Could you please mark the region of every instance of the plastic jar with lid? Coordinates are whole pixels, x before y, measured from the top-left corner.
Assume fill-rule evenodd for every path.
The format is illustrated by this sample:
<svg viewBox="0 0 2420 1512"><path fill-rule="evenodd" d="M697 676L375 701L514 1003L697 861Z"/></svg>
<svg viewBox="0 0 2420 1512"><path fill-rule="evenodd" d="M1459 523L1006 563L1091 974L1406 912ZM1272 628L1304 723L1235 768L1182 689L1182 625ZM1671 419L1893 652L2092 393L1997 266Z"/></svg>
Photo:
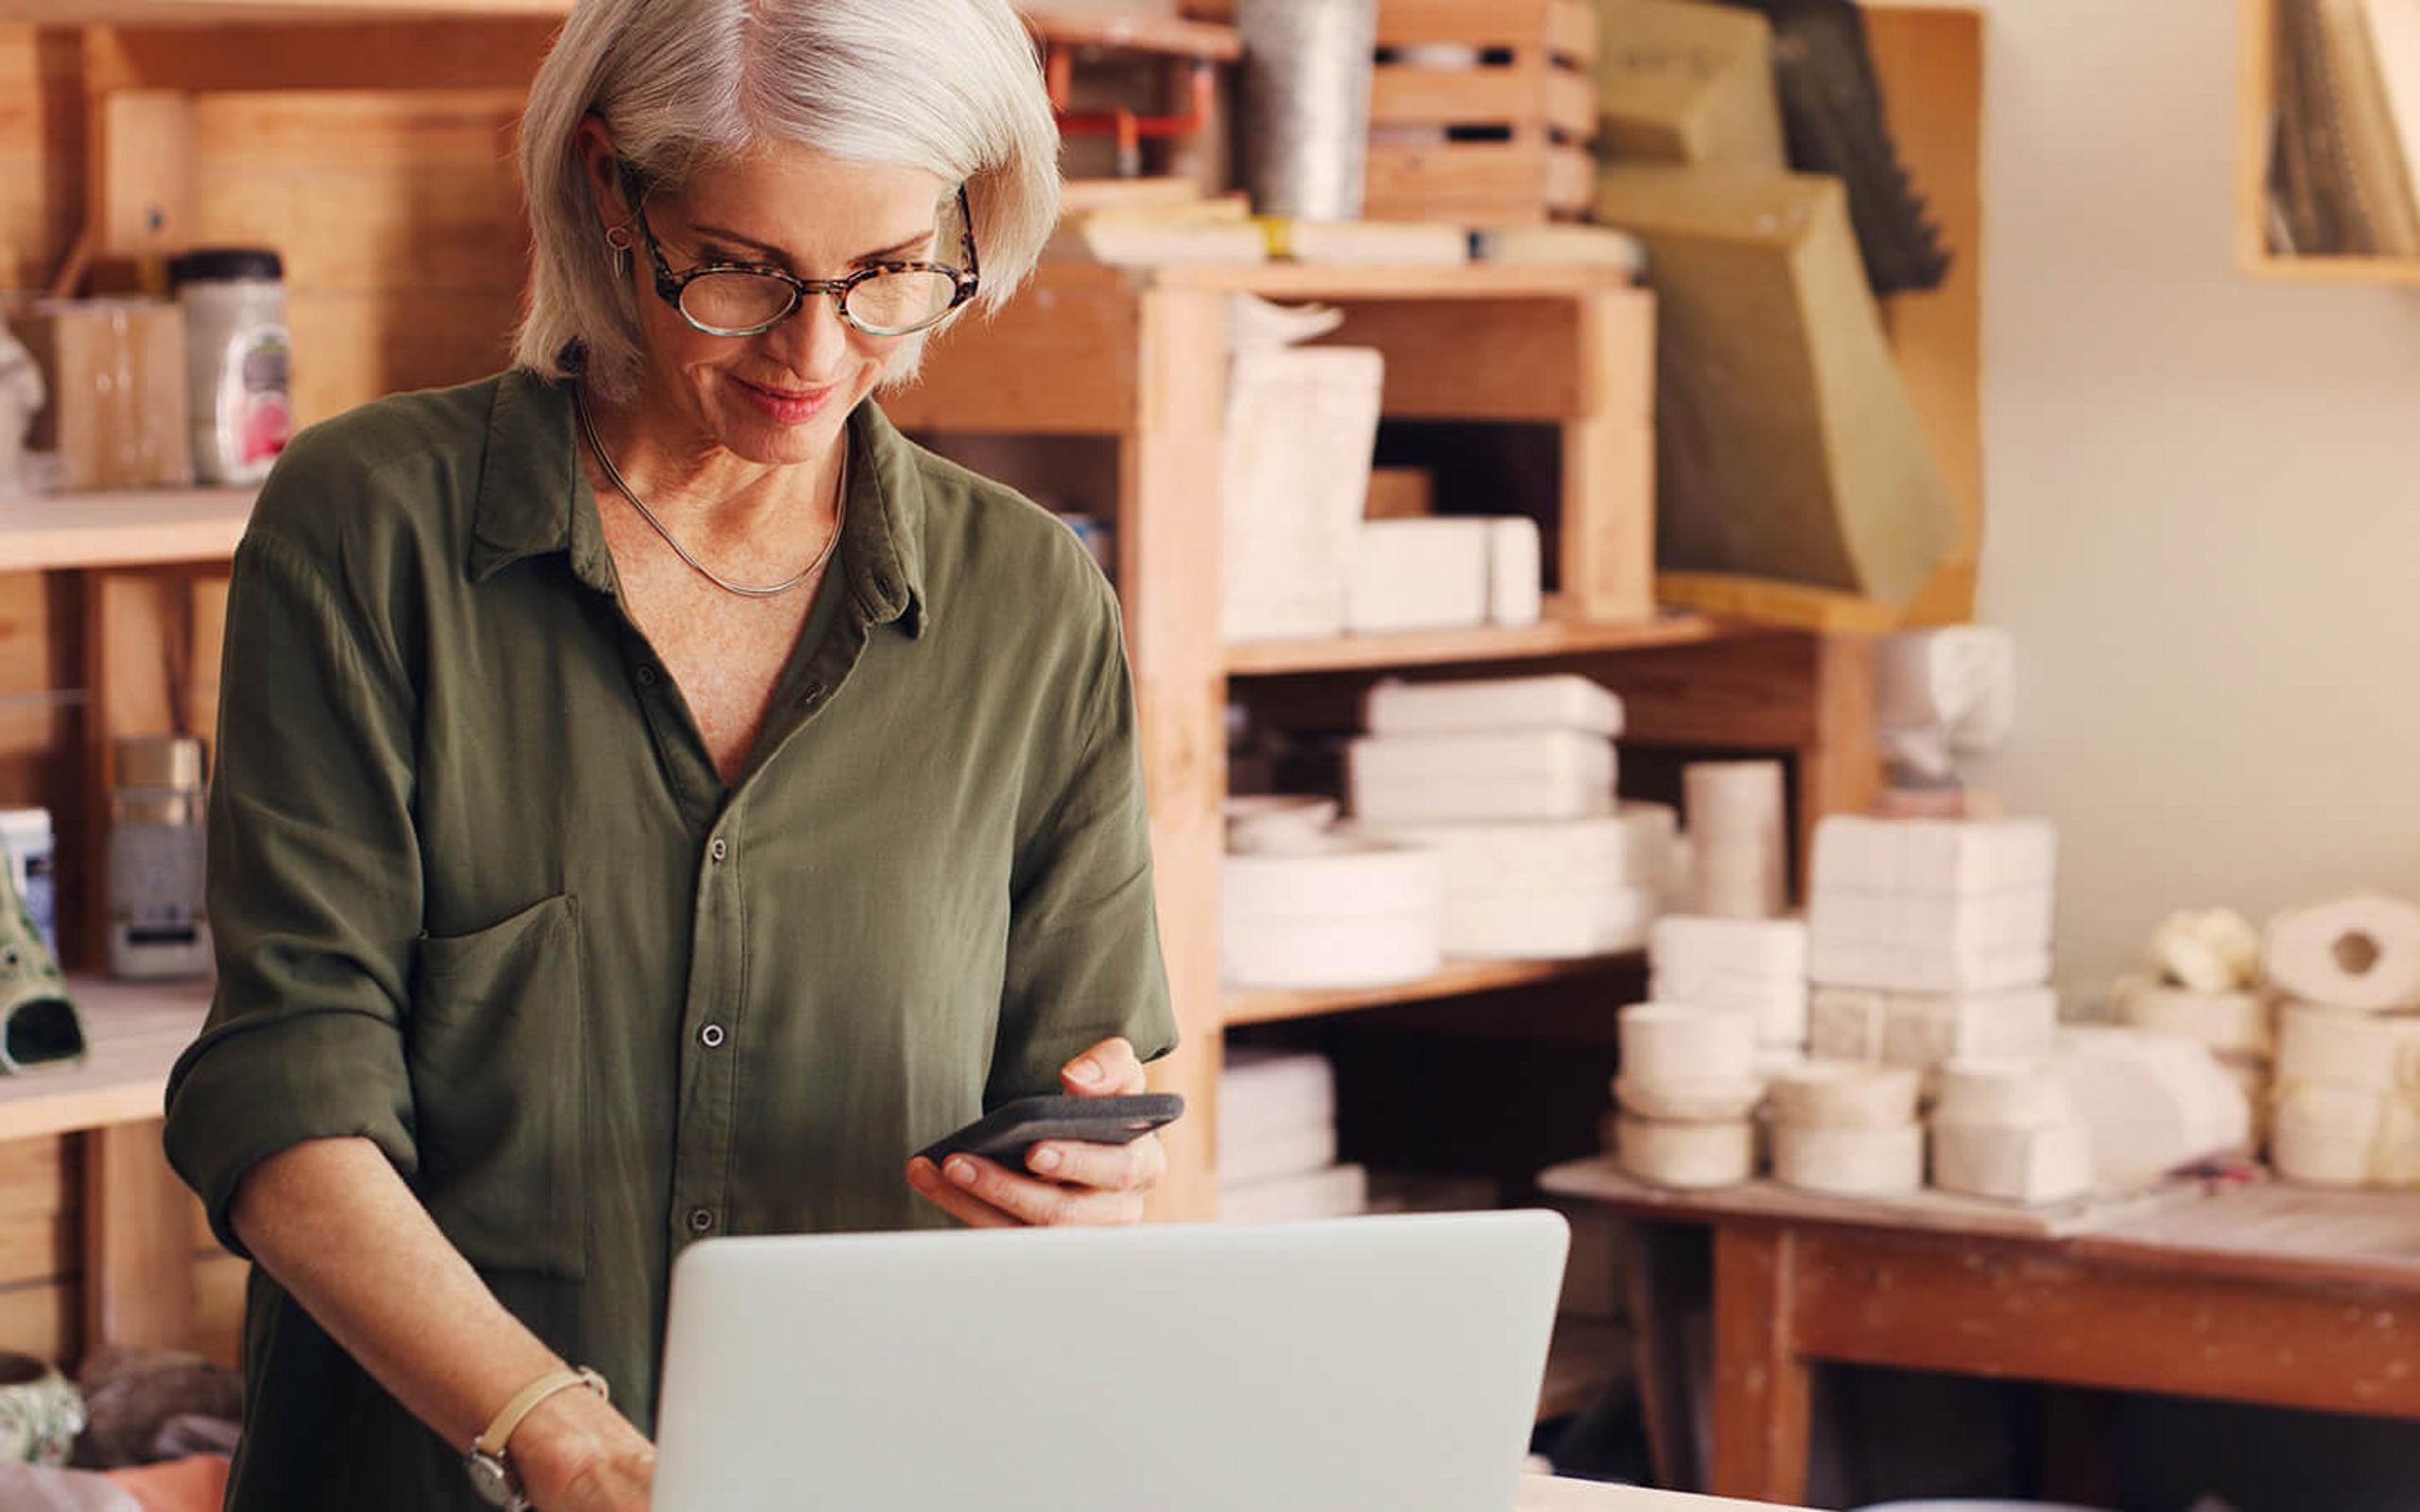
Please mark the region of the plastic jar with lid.
<svg viewBox="0 0 2420 1512"><path fill-rule="evenodd" d="M264 478L293 431L289 393L290 337L285 323L282 263L277 253L267 249L202 249L171 260L169 280L185 317L195 470L201 481L222 484L251 484Z"/></svg>

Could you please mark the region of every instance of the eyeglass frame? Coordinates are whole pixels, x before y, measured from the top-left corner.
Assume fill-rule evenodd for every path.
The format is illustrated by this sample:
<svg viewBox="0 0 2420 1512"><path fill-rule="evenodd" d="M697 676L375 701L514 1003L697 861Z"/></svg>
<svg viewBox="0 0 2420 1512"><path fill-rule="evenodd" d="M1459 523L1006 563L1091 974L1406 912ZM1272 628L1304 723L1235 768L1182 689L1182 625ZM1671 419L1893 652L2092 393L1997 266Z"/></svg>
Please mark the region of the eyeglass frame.
<svg viewBox="0 0 2420 1512"><path fill-rule="evenodd" d="M828 293L834 298L837 316L850 330L879 338L901 337L931 329L977 295L980 283L970 205L963 181L957 189L965 266L924 261L885 261L869 264L841 279L801 279L780 268L756 264L711 263L675 272L666 262L661 244L644 214L644 193L633 171L624 165L623 181L653 267L655 293L688 325L705 335L737 337L763 335L796 315L815 293ZM873 331L850 316L846 304L849 291L882 275L900 272L942 274L952 280L955 291L949 303L926 321L904 331ZM708 326L688 313L680 301L687 285L708 275L740 273L771 279L791 288L793 304L770 319L753 327L728 329Z"/></svg>

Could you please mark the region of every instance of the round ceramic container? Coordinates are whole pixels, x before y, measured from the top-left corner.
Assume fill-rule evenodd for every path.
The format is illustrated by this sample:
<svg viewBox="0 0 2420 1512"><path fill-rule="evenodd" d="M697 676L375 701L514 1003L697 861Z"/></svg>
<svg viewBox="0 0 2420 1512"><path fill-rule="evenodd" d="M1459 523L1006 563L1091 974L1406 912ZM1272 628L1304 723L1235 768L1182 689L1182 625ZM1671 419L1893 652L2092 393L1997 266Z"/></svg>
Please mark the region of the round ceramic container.
<svg viewBox="0 0 2420 1512"><path fill-rule="evenodd" d="M82 1398L75 1385L47 1362L26 1355L0 1353L0 1459L51 1466L62 1466L87 1420Z"/></svg>

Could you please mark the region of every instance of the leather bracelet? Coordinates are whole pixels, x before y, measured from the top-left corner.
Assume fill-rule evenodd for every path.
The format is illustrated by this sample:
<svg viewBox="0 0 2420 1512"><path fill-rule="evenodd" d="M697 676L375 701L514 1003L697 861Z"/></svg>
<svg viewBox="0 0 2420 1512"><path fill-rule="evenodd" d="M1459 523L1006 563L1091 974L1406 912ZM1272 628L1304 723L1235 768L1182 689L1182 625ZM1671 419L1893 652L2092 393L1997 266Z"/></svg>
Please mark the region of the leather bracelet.
<svg viewBox="0 0 2420 1512"><path fill-rule="evenodd" d="M485 1430L472 1444L466 1459L475 1487L492 1504L508 1508L525 1508L528 1504L517 1473L511 1469L506 1453L511 1436L528 1414L545 1400L564 1390L584 1386L610 1401L610 1388L602 1375L586 1366L553 1370L529 1383L504 1404Z"/></svg>

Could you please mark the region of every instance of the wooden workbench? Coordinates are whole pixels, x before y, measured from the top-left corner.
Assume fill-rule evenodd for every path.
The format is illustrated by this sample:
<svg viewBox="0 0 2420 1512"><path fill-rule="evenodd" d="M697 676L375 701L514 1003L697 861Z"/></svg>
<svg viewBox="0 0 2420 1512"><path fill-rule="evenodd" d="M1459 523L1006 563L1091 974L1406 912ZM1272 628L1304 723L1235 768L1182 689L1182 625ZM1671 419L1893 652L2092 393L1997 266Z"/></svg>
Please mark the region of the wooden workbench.
<svg viewBox="0 0 2420 1512"><path fill-rule="evenodd" d="M1668 1341L1654 1336L1671 1311L1651 1293L1669 1284L1668 1263L1654 1254L1654 1229L1691 1225L1712 1230L1714 1321L1712 1449L1704 1484L1718 1494L1795 1503L1806 1495L1809 1376L1815 1363L1841 1362L2420 1420L2420 1194L2319 1191L2263 1180L2172 1189L2147 1200L2106 1204L2047 1219L2018 1211L1938 1206L1917 1217L1903 1204L1865 1204L1790 1192L1769 1182L1720 1193L1676 1194L1644 1186L1599 1158L1553 1167L1540 1184L1562 1198L1606 1207L1635 1221L1632 1296L1642 1340L1641 1389L1661 1467L1678 1460L1687 1417L1669 1390Z"/></svg>

